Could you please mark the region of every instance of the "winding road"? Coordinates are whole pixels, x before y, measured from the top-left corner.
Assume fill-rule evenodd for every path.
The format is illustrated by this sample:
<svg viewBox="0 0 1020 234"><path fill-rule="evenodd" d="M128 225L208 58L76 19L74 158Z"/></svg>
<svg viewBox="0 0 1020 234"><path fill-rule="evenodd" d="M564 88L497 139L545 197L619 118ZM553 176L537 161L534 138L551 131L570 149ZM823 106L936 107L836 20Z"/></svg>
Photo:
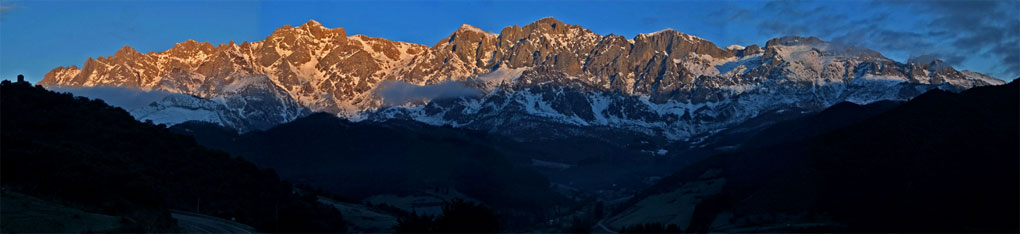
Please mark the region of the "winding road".
<svg viewBox="0 0 1020 234"><path fill-rule="evenodd" d="M613 233L613 234L618 233L610 229L603 224L603 220L598 221L596 225L599 229L593 230L592 233Z"/></svg>
<svg viewBox="0 0 1020 234"><path fill-rule="evenodd" d="M191 233L255 233L254 228L242 224L227 220L205 215L182 211L173 210L171 213L172 217L178 221L178 225L182 228L184 232Z"/></svg>

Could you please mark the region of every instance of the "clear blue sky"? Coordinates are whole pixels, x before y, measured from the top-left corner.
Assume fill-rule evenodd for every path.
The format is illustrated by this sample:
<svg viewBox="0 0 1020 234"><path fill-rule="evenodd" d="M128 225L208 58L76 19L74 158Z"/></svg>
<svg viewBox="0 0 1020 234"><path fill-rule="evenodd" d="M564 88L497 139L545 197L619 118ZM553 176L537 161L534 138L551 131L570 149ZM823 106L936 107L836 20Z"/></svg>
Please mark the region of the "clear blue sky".
<svg viewBox="0 0 1020 234"><path fill-rule="evenodd" d="M970 69L1008 80L1020 75L1020 10L1017 1L928 1L906 2L838 1L798 2L732 1L473 1L212 1L15 1L1 0L0 5L0 78L11 79L17 74L24 74L33 82L40 80L45 73L57 66L82 65L87 57L110 56L122 46L129 45L142 52L167 50L176 43L189 39L219 43L262 40L275 29L286 24L297 26L313 18L328 27L344 27L350 35L359 34L430 45L447 36L462 24L471 24L491 32L498 32L505 26L527 24L543 17L552 16L568 24L580 25L600 34L616 34L628 36L670 28L710 40L722 47L733 44L764 44L768 39L784 35L818 36L823 39L858 45L878 50L888 57L901 61L913 56L934 54L961 69Z"/></svg>

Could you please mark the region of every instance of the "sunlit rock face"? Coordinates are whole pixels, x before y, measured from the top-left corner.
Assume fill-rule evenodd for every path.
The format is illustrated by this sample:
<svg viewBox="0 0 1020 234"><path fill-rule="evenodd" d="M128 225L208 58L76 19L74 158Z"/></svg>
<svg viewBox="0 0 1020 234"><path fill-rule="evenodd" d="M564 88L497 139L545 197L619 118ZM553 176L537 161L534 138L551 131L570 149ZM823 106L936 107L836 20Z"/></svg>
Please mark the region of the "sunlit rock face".
<svg viewBox="0 0 1020 234"><path fill-rule="evenodd" d="M472 128L511 134L559 126L612 129L687 141L725 129L764 113L789 110L816 111L843 101L866 103L887 99L904 100L933 88L960 90L978 86L1000 84L1004 82L975 72L956 70L936 59L916 59L901 64L871 50L827 42L811 37L783 37L770 40L762 47L755 45L720 48L710 41L669 29L628 38L618 35L600 35L580 26L566 24L553 18L544 18L527 25L506 27L496 34L466 24L431 46L396 41L359 35L348 36L343 28L327 28L312 20L298 27L283 26L261 41L215 45L205 42L185 41L164 52L140 53L126 46L109 57L89 58L82 67L58 67L49 72L39 84L59 86L116 86L188 94L223 106L210 108L223 117L211 118L206 112L193 120L226 119L219 124L244 130L263 129L314 112L328 112L355 120L412 119L432 124ZM414 87L451 83L480 91L466 96L424 96L418 101L394 104L379 95L387 82L402 82ZM153 105L164 107L196 105L194 100L172 98ZM149 120L174 119L168 125L190 118L163 118L150 107ZM535 134L557 135L588 134L582 131L552 133L539 131Z"/></svg>

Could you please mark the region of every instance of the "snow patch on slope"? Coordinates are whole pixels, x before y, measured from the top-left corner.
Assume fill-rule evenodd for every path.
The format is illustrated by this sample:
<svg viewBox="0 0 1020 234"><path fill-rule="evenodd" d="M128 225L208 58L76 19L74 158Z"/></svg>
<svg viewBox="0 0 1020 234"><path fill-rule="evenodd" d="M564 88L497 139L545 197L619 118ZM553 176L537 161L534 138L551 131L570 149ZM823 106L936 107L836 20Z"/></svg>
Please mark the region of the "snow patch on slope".
<svg viewBox="0 0 1020 234"><path fill-rule="evenodd" d="M131 110L129 112L132 116L141 121L151 120L153 123L160 124L172 125L190 121L202 121L217 124L222 126L240 129L246 129L241 121L237 116L233 116L231 111L227 110L225 106L221 103L184 94L174 94L168 96L161 100L150 104L144 107Z"/></svg>
<svg viewBox="0 0 1020 234"><path fill-rule="evenodd" d="M1007 82L996 78L975 72L968 70L961 71L961 72L967 79L972 80L976 80L980 81L985 82L991 85L999 85L1006 84Z"/></svg>

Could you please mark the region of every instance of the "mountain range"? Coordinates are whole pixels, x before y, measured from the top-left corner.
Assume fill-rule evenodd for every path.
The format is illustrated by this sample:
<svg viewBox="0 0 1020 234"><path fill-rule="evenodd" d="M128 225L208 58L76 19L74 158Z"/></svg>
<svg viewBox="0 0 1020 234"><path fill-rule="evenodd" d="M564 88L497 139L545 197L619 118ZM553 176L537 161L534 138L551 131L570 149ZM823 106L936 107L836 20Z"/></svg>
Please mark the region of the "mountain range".
<svg viewBox="0 0 1020 234"><path fill-rule="evenodd" d="M784 36L755 45L721 45L671 29L627 37L602 34L549 17L494 33L464 24L431 46L347 33L344 28L328 28L313 20L296 27L284 25L261 41L217 44L188 40L165 51L142 53L127 45L109 57L88 58L83 66L55 67L35 87L22 79L0 82L2 101L3 230L16 232L64 231L178 232L217 227L209 221L262 232L591 232L628 233L655 232L1017 232L1018 196L1020 78L1008 83L973 71L961 71L930 55L897 62L873 50L810 37Z"/></svg>
<svg viewBox="0 0 1020 234"><path fill-rule="evenodd" d="M88 58L82 67L59 67L49 71L39 85L81 87L110 86L176 93L144 107L129 110L135 118L173 125L195 119L246 131L263 130L314 112L328 112L353 121L402 119L481 130L528 139L602 135L607 132L623 135L635 135L694 145L717 133L763 115L786 112L810 113L846 101L862 104L883 100L906 100L932 89L958 91L974 87L1006 83L1000 80L970 71L958 71L937 58L919 58L900 63L872 50L805 37L788 36L769 40L762 46L752 45L721 48L710 41L670 29L637 35L630 39L620 35L600 35L580 26L566 24L554 18L544 18L521 27L514 24L494 34L469 25L462 25L447 37L430 46L359 35L348 36L344 28L328 28L313 20L296 27L282 26L261 41L214 45L207 42L185 41L166 51L141 53L127 46L108 57Z"/></svg>

